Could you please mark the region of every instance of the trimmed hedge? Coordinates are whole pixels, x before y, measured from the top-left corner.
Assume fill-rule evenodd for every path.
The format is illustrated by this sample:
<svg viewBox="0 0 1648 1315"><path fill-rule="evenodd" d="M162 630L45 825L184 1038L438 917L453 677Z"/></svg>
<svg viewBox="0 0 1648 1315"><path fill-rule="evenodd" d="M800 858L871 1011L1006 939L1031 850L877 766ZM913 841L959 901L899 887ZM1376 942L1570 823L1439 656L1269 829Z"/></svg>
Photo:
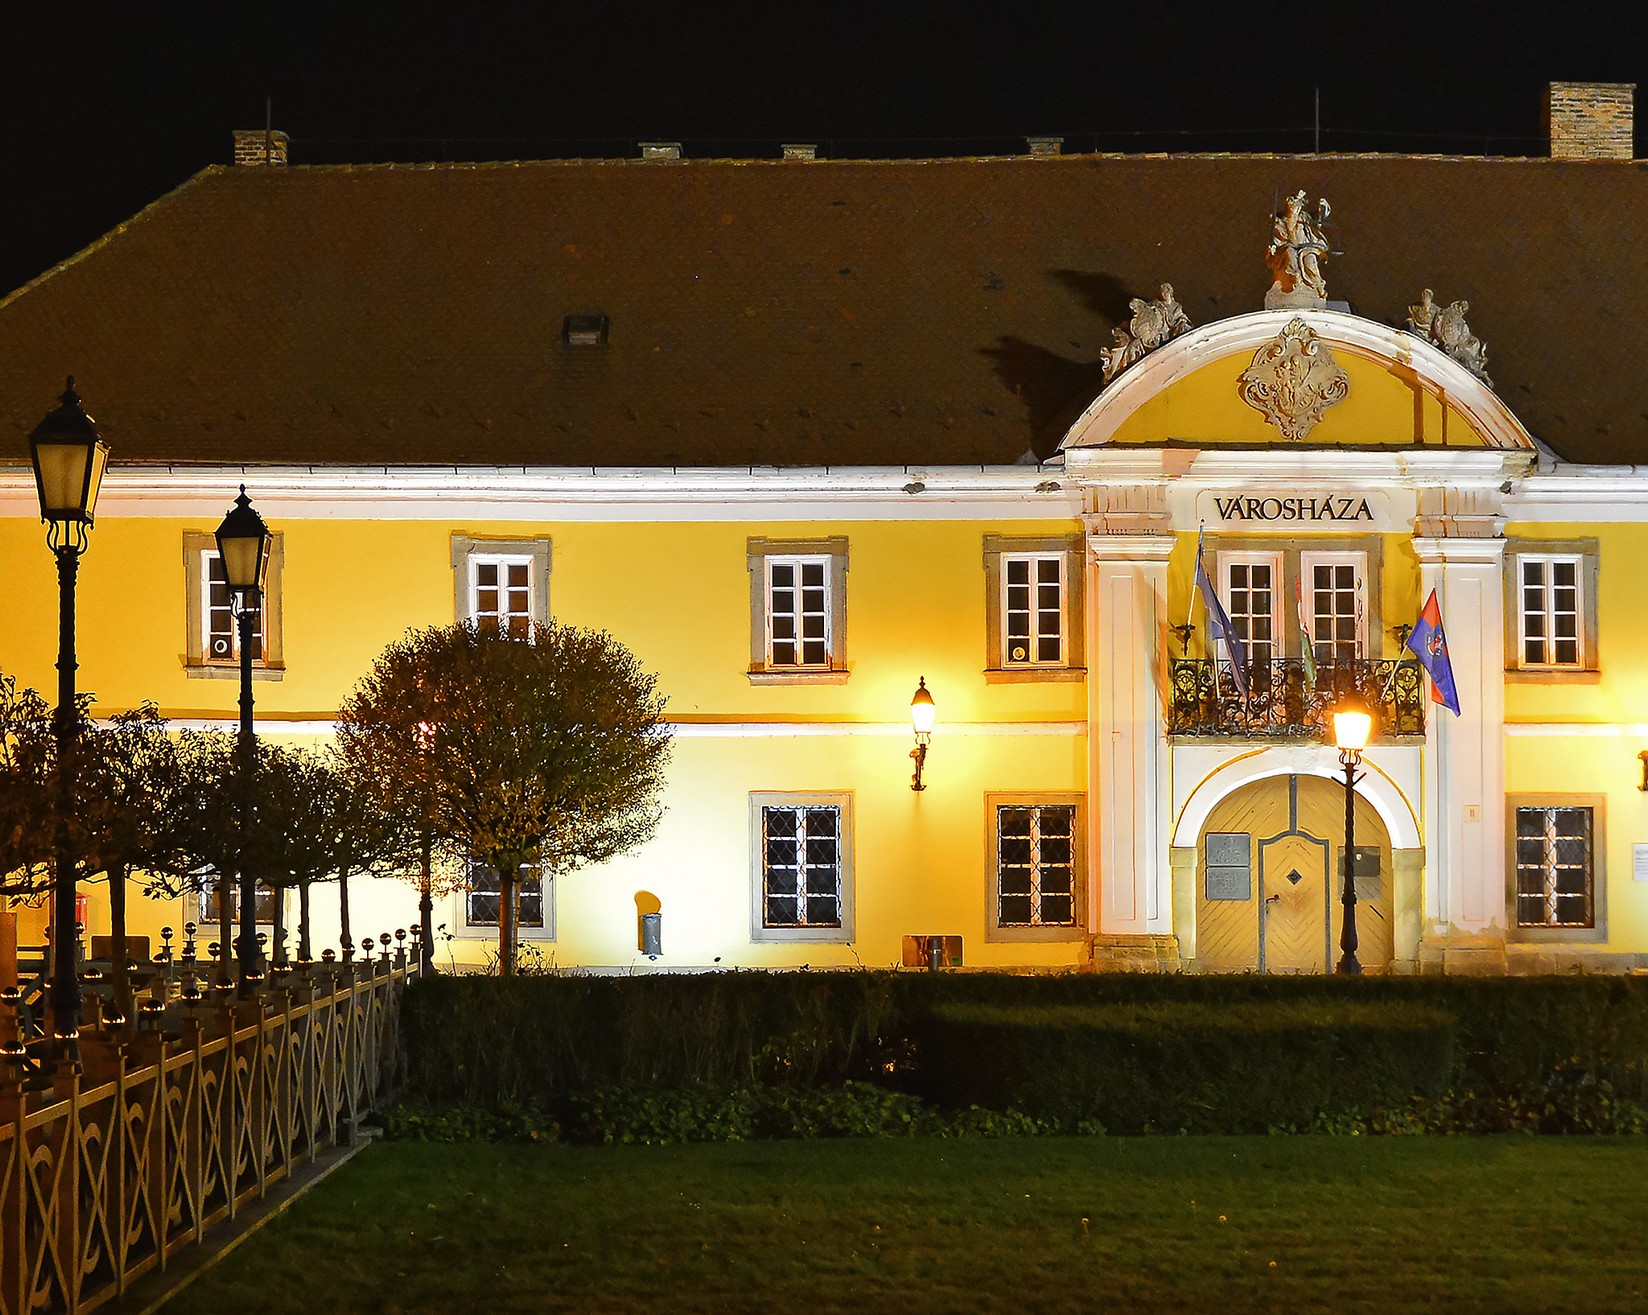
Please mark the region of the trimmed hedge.
<svg viewBox="0 0 1648 1315"><path fill-rule="evenodd" d="M1455 1019L1439 1009L1409 1002L1297 999L1220 1005L1205 1001L1032 1006L940 1005L922 1026L920 1083L935 1101L1016 1110L1069 1127L1096 1121L1117 1133L1186 1132L1242 1133L1311 1126L1321 1116L1360 1118L1444 1091L1452 1071Z"/></svg>
<svg viewBox="0 0 1648 1315"><path fill-rule="evenodd" d="M1446 1120L1446 1126L1505 1126L1591 1131L1590 1107L1648 1105L1648 978L1296 978L1151 975L734 971L708 974L613 977L567 974L500 979L444 976L416 983L408 993L404 1015L410 1098L432 1104L508 1110L585 1100L598 1092L840 1087L856 1081L919 1094L936 1105L1012 1109L1068 1126L1095 1117L1115 1131L1334 1126L1368 1121L1395 1128L1414 1124L1396 1106L1446 1089L1438 1108L1492 1113Z"/></svg>

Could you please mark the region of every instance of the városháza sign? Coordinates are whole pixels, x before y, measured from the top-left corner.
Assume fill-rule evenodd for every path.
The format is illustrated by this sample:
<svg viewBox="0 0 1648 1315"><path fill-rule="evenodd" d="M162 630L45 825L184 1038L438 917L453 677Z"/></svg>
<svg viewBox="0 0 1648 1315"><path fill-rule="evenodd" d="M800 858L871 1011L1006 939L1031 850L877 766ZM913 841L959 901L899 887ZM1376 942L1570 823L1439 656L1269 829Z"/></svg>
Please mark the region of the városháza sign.
<svg viewBox="0 0 1648 1315"><path fill-rule="evenodd" d="M1209 494L1215 515L1222 521L1264 523L1373 522L1376 514L1366 496L1333 494L1229 495Z"/></svg>

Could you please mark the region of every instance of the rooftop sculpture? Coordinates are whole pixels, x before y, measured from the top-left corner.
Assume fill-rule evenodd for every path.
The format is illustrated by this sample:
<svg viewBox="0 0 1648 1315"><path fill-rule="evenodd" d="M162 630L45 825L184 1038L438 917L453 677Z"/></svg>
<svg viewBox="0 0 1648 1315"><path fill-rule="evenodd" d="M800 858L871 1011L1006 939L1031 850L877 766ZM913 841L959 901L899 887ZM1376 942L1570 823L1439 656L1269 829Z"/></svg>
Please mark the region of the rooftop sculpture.
<svg viewBox="0 0 1648 1315"><path fill-rule="evenodd" d="M1406 330L1433 343L1492 389L1493 383L1486 370L1486 347L1471 331L1465 317L1469 309L1469 301L1457 300L1444 307L1435 303L1432 289L1424 288L1418 303L1409 307Z"/></svg>
<svg viewBox="0 0 1648 1315"><path fill-rule="evenodd" d="M1162 283L1156 301L1134 298L1130 300L1131 317L1126 327L1118 326L1111 330L1115 345L1104 350L1102 358L1103 383L1107 385L1124 370L1154 350L1193 327L1177 298L1170 283Z"/></svg>
<svg viewBox="0 0 1648 1315"><path fill-rule="evenodd" d="M1304 190L1285 199L1281 212L1273 217L1273 234L1265 256L1274 281L1265 298L1265 309L1294 308L1326 308L1327 292L1321 263L1331 253L1323 231L1332 210L1325 199L1318 199L1315 215L1311 214Z"/></svg>

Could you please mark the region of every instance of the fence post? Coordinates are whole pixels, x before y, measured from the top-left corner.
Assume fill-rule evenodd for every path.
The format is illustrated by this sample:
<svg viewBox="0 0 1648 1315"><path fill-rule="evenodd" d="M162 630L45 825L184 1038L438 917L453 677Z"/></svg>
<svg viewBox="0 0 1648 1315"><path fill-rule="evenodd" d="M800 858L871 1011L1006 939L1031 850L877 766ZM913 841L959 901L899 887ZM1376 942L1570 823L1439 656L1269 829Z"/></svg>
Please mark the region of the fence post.
<svg viewBox="0 0 1648 1315"><path fill-rule="evenodd" d="M4 1220L4 1236L0 1238L0 1306L8 1311L23 1312L28 1309L28 1281L25 1251L27 1194L25 1175L30 1171L24 1125L26 1109L21 1060L8 1058L3 1062L10 1071L0 1077L0 1123L9 1133L9 1138L0 1141L0 1165L4 1194L0 1202L0 1220Z"/></svg>

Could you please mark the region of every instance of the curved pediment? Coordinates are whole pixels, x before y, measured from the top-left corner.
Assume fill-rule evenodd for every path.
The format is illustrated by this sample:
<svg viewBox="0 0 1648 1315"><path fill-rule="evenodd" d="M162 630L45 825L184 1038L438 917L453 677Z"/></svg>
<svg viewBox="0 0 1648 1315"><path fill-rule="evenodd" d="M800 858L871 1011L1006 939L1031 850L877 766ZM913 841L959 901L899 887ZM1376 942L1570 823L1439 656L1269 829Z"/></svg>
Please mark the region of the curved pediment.
<svg viewBox="0 0 1648 1315"><path fill-rule="evenodd" d="M1482 379L1424 338L1361 317L1338 311L1272 310L1233 317L1183 333L1127 369L1100 393L1062 439L1059 451L1122 444L1263 447L1456 447L1534 451L1533 441L1517 418Z"/></svg>

